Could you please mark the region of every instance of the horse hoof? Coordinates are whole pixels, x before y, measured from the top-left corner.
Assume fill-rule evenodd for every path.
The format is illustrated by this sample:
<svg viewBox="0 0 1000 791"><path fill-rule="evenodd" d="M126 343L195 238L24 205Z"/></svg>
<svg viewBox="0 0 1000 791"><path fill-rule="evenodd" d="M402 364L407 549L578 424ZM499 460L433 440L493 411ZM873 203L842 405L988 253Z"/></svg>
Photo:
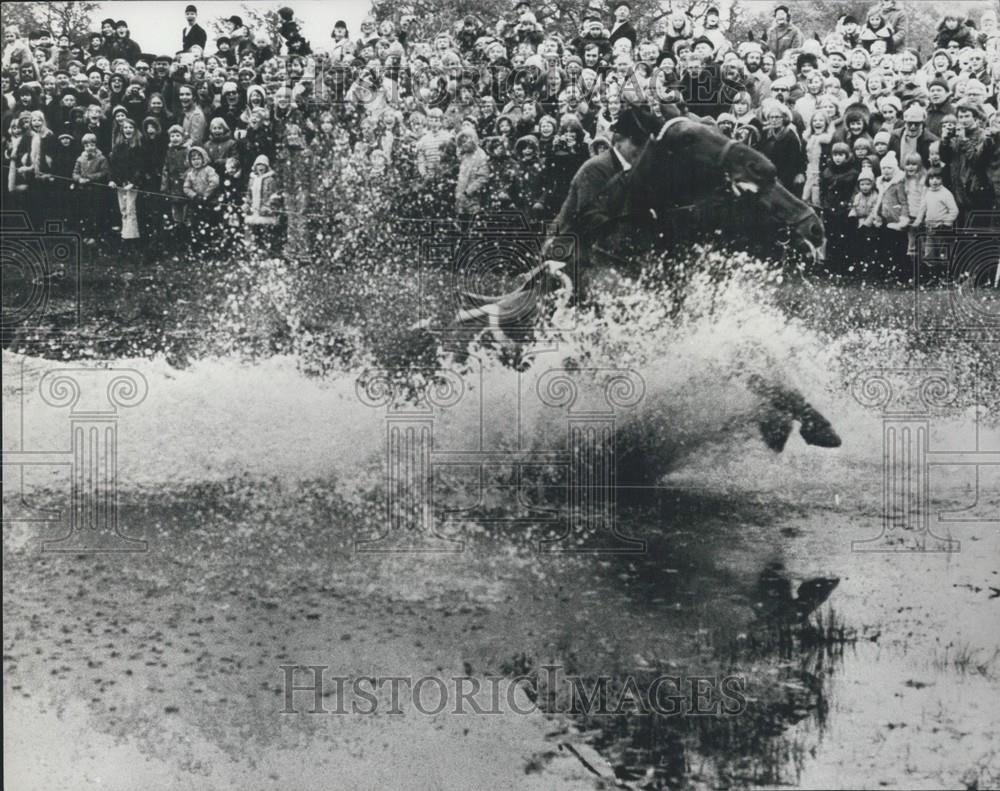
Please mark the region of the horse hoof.
<svg viewBox="0 0 1000 791"><path fill-rule="evenodd" d="M766 445L773 451L777 453L782 452L793 429L792 418L785 413L774 412L761 419L758 425L762 437Z"/></svg>
<svg viewBox="0 0 1000 791"><path fill-rule="evenodd" d="M807 404L799 416L800 422L800 435L807 444L827 448L841 447L841 439L827 419Z"/></svg>

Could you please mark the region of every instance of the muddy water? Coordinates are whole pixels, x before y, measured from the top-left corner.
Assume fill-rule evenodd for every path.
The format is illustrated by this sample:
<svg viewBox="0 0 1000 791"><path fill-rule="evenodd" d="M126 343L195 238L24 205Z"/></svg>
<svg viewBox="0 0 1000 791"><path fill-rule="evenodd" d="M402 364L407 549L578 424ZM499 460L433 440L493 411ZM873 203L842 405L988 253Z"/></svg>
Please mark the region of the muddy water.
<svg viewBox="0 0 1000 791"><path fill-rule="evenodd" d="M539 555L536 531L495 524L458 526L466 551L456 555L358 555L353 544L378 526L367 503L350 492L373 463L362 447L382 422L356 411L333 447L300 415L343 415L350 390L303 380L289 388L290 369L208 365L188 371L130 360L151 382L148 411L122 418L121 524L149 541L149 552L115 557L42 553L39 542L65 532L61 524L17 521L5 530L5 696L7 715L25 724L20 736L9 741L8 777L21 779L36 745L43 744L49 789L85 766L83 787L151 787L445 788L472 762L478 787L589 787L594 777L561 743L586 744L635 787L990 787L997 780L998 580L1000 484L994 470L954 466L935 469L931 496L933 533L961 542L957 552L928 552L926 537L908 530L871 546L902 551L853 552L852 542L878 537L882 528L880 419L845 399L826 404L844 430L844 448L834 452L806 447L796 436L777 457L747 434L719 447L710 443L664 478L660 487L622 502L621 532L648 541L644 555ZM529 692L547 664L590 685L607 676L612 697L630 675L643 683L659 675L741 678L747 705L730 716L704 717L570 712L563 689L543 690L533 716L282 716L282 664L328 664L336 675L526 676ZM790 590L817 577L840 582L804 626L766 581L787 580ZM936 422L936 447L1000 448L1000 435L960 416ZM25 518L66 506L57 470L4 507ZM59 446L60 431L29 397L14 415L30 446ZM45 365L26 360L27 391ZM224 405L238 395L244 407L238 419ZM371 776L373 754L384 768Z"/></svg>
<svg viewBox="0 0 1000 791"><path fill-rule="evenodd" d="M69 477L61 466L4 469L4 714L22 727L6 740L5 778L17 788L590 788L600 772L639 788L996 787L1000 782L998 691L1000 473L997 466L939 463L929 471L929 536L889 507L891 533L883 537L884 412L856 397L853 372L868 369L941 369L963 387L988 358L960 344L928 351L899 333L905 311L892 312L892 295L797 294L795 309L836 330L822 335L740 293L703 322L694 309L683 333L665 334L650 304L590 327L592 364L641 370L649 397L627 423L658 440L649 457L660 483L652 490L630 490L619 499L618 528L647 545L637 556L538 552L553 531L527 518L515 524L494 518L540 502L515 498L508 469L478 488L473 471L457 470L441 481L440 516L463 509L448 531L465 545L454 554L357 553L355 542L385 528L382 456L386 414L360 404L355 376L304 376L302 360L254 344L252 354L212 356L173 326L148 331L161 300L146 292L131 334L118 332L118 345L48 349L52 359L105 358L140 372L149 389L142 404L119 412L117 517L125 533L148 541L147 552L91 555L42 552L43 543L66 533ZM517 677L537 710L520 715L507 704L500 715L282 715L284 664L322 664L340 676ZM464 382L487 418L460 408L437 425L440 447L541 450L566 426L520 398L513 372L494 369ZM776 360L842 432L843 448L821 451L793 436L780 457L765 449L756 434L753 396L729 374L735 365L770 366ZM740 679L741 706L719 717L573 711L567 696L567 675L591 689L605 678L613 705L630 677L644 690L657 677ZM67 449L68 416L41 401L37 391L45 371L64 366L33 356L5 355L4 453ZM1000 452L993 364L980 395L930 414L930 447L936 450ZM213 331L203 298L185 291L177 311ZM818 581L830 595L812 609L805 592ZM545 667L556 667L564 680L548 687ZM543 364L523 376L534 393ZM859 313L844 327L843 308L864 304ZM248 331L242 314L225 342ZM943 553L941 538L960 543Z"/></svg>

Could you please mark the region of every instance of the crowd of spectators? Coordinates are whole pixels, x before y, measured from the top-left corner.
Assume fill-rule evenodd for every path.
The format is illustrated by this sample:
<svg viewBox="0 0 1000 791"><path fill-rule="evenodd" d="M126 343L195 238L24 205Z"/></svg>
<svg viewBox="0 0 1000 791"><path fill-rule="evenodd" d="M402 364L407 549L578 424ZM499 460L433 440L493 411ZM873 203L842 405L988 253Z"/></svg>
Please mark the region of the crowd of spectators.
<svg viewBox="0 0 1000 791"><path fill-rule="evenodd" d="M107 19L83 41L48 30L3 29L3 123L5 205L25 208L36 220L61 218L94 245L116 234L127 245L250 245L308 258L317 240L317 230L356 222L359 205L390 210L403 216L470 217L480 212L518 210L537 220L555 217L580 165L615 146L614 124L623 107L646 104L659 116L667 102L705 119L771 158L781 183L821 211L828 231L828 265L841 271L874 259L889 267L905 267L921 231L927 231L928 253L958 223L988 221L1000 194L1000 123L996 91L1000 75L1000 30L995 12L985 10L974 20L944 9L934 41L910 41L903 0L879 0L864 17L842 16L824 36L804 35L788 5L775 6L770 26L747 40L730 40L718 10L712 8L696 23L680 10L664 18L655 30L636 29L628 2L588 6L575 37L567 38L539 23L529 0L518 0L501 19L488 22L469 16L433 36L419 36L414 18L365 19L356 34L339 21L326 42L307 42L292 9L280 8L280 41L232 16L225 22L226 34L210 40L190 5L174 53L148 54L131 38L127 21Z"/></svg>

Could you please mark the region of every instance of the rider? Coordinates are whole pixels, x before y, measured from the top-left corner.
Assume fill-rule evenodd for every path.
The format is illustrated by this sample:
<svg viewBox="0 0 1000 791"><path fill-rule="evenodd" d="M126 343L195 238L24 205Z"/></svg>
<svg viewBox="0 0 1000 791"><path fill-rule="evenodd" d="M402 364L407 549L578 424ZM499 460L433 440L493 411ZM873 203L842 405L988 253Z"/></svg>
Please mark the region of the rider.
<svg viewBox="0 0 1000 791"><path fill-rule="evenodd" d="M601 154L587 160L574 176L556 221L557 236L573 238L577 249L578 262L583 265L590 263L594 246L600 239L602 230L612 218L606 214L611 190L624 189L625 179L616 177L631 170L646 143L659 127L659 122L647 107L630 106L622 111L610 128L613 134L612 147Z"/></svg>

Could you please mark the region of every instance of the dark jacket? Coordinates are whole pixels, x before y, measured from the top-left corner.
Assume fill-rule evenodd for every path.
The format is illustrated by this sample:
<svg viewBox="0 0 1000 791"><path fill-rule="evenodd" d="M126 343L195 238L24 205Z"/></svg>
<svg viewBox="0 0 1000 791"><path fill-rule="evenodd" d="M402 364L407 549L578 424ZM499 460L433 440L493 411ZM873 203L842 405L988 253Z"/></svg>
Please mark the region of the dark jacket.
<svg viewBox="0 0 1000 791"><path fill-rule="evenodd" d="M859 174L858 164L850 158L848 161L839 166L831 164L821 172L821 201L824 209L846 214L856 187Z"/></svg>
<svg viewBox="0 0 1000 791"><path fill-rule="evenodd" d="M185 28L182 32L182 50L186 52L190 50L193 46L200 46L204 52L207 42L207 35L205 30L196 23L189 29Z"/></svg>
<svg viewBox="0 0 1000 791"><path fill-rule="evenodd" d="M766 39L767 48L773 53L776 59L780 60L789 49L796 49L801 47L805 40L802 31L791 22L782 28L773 25L767 30Z"/></svg>
<svg viewBox="0 0 1000 791"><path fill-rule="evenodd" d="M933 134L925 128L916 140L916 150L919 154L923 163L924 169L930 166L929 150L932 143L938 140L937 136ZM899 164L903 167L905 155L903 155L905 131L894 137L890 147L896 153Z"/></svg>
<svg viewBox="0 0 1000 791"><path fill-rule="evenodd" d="M615 29L613 29L609 37L608 42L613 46L616 41L623 38L628 39L634 47L638 39L638 35L636 30L630 21L627 21Z"/></svg>
<svg viewBox="0 0 1000 791"><path fill-rule="evenodd" d="M131 39L130 37L122 38L115 36L110 45L110 50L107 56L113 60L116 58L122 58L129 62L129 64L134 66L136 62L140 59L142 52L141 48L138 43Z"/></svg>
<svg viewBox="0 0 1000 791"><path fill-rule="evenodd" d="M948 49L948 45L950 41L957 41L960 49L967 47L976 47L976 31L964 24L960 23L958 27L953 31L949 30L945 27L944 18L939 24L934 44L934 49Z"/></svg>
<svg viewBox="0 0 1000 791"><path fill-rule="evenodd" d="M570 182L569 191L563 203L556 221L559 234L576 234L582 237L590 237L608 222L605 198L605 190L614 177L624 170L614 150L609 150L586 161Z"/></svg>
<svg viewBox="0 0 1000 791"><path fill-rule="evenodd" d="M142 181L144 164L141 145L134 146L125 141L121 141L113 149L109 158L110 172L110 181L115 182L116 186L121 187L128 182L138 187Z"/></svg>
<svg viewBox="0 0 1000 791"><path fill-rule="evenodd" d="M759 151L771 160L777 170L778 180L788 189L794 192L796 188L795 181L796 177L805 172L805 165L803 147L793 125L787 124L775 136L766 130L760 141Z"/></svg>
<svg viewBox="0 0 1000 791"><path fill-rule="evenodd" d="M975 134L960 138L953 136L941 140L940 153L942 161L947 164L951 177L951 190L960 209L992 209L994 197L992 183L986 172L987 165L997 145L997 137L988 136L980 129Z"/></svg>

